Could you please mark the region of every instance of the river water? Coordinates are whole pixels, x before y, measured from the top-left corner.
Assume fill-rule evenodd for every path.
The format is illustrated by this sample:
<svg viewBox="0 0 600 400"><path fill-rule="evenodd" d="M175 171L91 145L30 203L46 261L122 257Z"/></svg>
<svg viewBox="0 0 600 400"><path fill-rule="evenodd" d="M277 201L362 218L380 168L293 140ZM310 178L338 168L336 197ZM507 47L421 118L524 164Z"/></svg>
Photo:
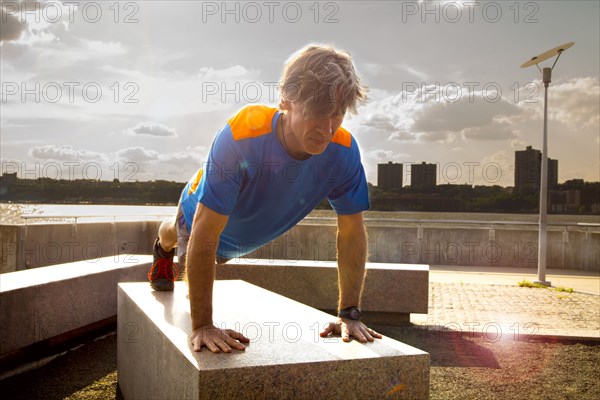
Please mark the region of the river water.
<svg viewBox="0 0 600 400"><path fill-rule="evenodd" d="M5 224L73 222L75 218L80 222L98 222L138 220L142 219L153 220L161 220L175 215L176 206L103 205L26 204L25 204L1 203L0 208L0 224ZM509 221L535 223L539 218L537 214L466 213L391 211L387 212L375 211L366 211L366 218L409 220L437 220L460 221ZM600 216L594 215L548 215L548 223L600 224ZM315 210L308 217L334 218L335 214L329 210Z"/></svg>

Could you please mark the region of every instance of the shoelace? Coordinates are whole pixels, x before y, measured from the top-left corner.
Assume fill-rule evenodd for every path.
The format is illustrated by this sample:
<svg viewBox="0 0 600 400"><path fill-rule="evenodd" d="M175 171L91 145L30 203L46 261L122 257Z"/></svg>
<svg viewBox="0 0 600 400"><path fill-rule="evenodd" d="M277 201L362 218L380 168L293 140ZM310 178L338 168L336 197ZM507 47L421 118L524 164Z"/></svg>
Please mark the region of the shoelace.
<svg viewBox="0 0 600 400"><path fill-rule="evenodd" d="M154 280L160 278L166 278L171 281L175 281L179 275L179 270L175 263L171 260L163 258L160 258L153 264L147 275L149 280ZM157 267L157 272L155 277L153 277L155 269Z"/></svg>

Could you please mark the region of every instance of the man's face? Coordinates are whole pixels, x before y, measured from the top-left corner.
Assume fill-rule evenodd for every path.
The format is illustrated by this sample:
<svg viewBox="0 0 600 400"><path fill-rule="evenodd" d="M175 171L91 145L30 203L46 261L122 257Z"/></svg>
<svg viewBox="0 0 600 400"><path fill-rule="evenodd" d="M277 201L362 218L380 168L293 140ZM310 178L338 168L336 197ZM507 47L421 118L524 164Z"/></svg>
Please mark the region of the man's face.
<svg viewBox="0 0 600 400"><path fill-rule="evenodd" d="M298 144L297 150L312 155L321 154L327 147L336 131L342 124L345 114L341 112L326 116L304 116L304 106L296 103L289 103L288 116L293 134Z"/></svg>

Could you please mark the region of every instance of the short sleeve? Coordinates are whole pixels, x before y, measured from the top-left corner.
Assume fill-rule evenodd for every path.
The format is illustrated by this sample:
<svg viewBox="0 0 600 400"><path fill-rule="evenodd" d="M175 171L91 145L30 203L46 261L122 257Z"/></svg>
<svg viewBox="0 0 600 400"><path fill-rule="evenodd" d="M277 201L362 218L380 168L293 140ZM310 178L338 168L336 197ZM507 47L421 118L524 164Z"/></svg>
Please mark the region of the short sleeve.
<svg viewBox="0 0 600 400"><path fill-rule="evenodd" d="M327 197L330 204L337 214L354 214L363 211L368 210L370 206L367 181L363 166L361 162L360 154L357 143L352 137L350 152L344 173L337 182L339 182Z"/></svg>
<svg viewBox="0 0 600 400"><path fill-rule="evenodd" d="M228 123L217 135L211 147L208 160L204 166L203 175L198 187L198 201L215 211L224 215L230 215L234 208L239 195L243 174L240 167L241 163L241 157L237 148Z"/></svg>

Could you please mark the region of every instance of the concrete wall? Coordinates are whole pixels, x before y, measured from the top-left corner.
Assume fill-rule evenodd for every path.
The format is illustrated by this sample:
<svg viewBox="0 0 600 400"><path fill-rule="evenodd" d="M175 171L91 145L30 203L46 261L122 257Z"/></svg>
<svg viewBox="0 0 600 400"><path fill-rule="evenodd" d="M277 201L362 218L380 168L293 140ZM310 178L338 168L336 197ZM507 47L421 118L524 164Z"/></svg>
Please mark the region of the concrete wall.
<svg viewBox="0 0 600 400"><path fill-rule="evenodd" d="M407 263L437 265L460 265L514 267L537 267L538 232L535 228L513 227L504 225L500 227L428 227L368 226L369 246L369 261L381 263ZM334 261L336 253L335 236L336 226L305 224L300 224L268 245L244 257L246 259L261 258ZM547 268L600 271L600 230L596 228L581 228L572 226L548 230L548 247Z"/></svg>
<svg viewBox="0 0 600 400"><path fill-rule="evenodd" d="M157 234L159 222L155 221L140 221L136 222L60 224L10 225L0 225L0 237L2 241L2 247L0 251L0 273L8 272L66 263L83 260L131 254L151 254L152 246Z"/></svg>
<svg viewBox="0 0 600 400"><path fill-rule="evenodd" d="M369 224L367 229L369 236L369 262L414 263L434 265L457 265L523 267L537 267L537 227L520 225L456 224L447 223L443 226L403 226L399 222L389 226ZM0 225L2 242L0 271L5 272L88 259L125 254L150 254L152 244L157 233L159 221L141 222L92 223L84 224L55 224L20 226ZM336 256L335 225L326 224L302 223L271 243L242 258L248 260L259 258L273 259L334 261ZM547 268L600 271L600 227L550 226L548 233L548 249Z"/></svg>

